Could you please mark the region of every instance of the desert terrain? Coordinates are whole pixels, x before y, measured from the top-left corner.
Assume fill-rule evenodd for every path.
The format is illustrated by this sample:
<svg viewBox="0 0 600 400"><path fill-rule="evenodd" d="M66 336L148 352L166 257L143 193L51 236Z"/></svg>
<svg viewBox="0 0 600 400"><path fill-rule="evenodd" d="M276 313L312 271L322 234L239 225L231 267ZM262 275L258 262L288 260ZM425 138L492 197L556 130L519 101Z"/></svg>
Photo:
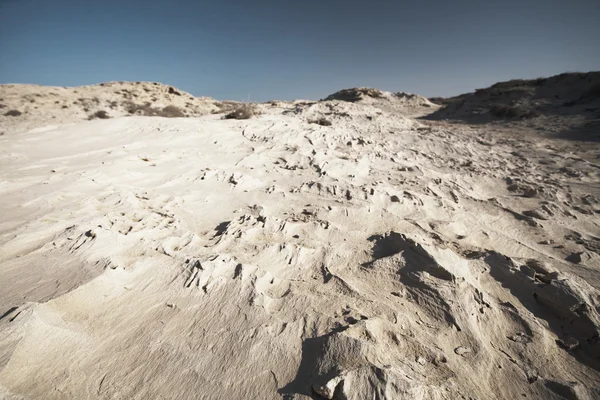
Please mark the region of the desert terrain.
<svg viewBox="0 0 600 400"><path fill-rule="evenodd" d="M175 87L151 82L114 82L74 88L0 84L0 398L7 399L547 399L590 400L600 398L600 72L564 74L544 79L508 81L452 98L435 98L363 88L341 90L321 100L276 101L248 104L196 97Z"/></svg>

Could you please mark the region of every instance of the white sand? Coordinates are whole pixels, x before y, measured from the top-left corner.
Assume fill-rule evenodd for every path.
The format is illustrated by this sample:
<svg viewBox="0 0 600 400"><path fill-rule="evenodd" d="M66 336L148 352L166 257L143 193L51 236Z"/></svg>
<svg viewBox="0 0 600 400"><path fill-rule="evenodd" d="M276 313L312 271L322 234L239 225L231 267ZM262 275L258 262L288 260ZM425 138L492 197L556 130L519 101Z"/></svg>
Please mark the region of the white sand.
<svg viewBox="0 0 600 400"><path fill-rule="evenodd" d="M189 118L128 117L76 122L87 115L61 115L59 123L48 126L52 116L0 117L5 132L0 141L0 339L0 397L11 399L274 399L344 398L351 399L591 399L600 396L599 292L600 282L600 170L597 143L573 152L574 144L532 136L516 138L480 127L428 123L385 110L407 108L334 101L311 104L300 102L261 106L264 115L248 120L222 120L220 114ZM306 122L320 116L332 121L331 127Z"/></svg>

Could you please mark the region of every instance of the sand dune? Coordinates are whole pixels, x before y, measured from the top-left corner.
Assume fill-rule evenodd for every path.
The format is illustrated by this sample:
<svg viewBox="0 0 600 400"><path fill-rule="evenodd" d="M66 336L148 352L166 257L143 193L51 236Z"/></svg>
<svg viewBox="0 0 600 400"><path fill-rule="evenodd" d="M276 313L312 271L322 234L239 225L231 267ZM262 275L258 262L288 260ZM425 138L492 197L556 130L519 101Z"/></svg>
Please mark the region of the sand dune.
<svg viewBox="0 0 600 400"><path fill-rule="evenodd" d="M451 98L432 98L433 102L444 106L427 117L433 120L450 120L478 124L498 123L512 131L535 131L542 134L589 141L600 141L600 72L589 72L587 73L566 73L547 78L541 78L529 80L518 79L497 83L488 88L477 89L474 93L468 93Z"/></svg>
<svg viewBox="0 0 600 400"><path fill-rule="evenodd" d="M547 137L528 127L529 120L511 120L508 125L453 123L419 117L444 110L420 96L351 90L350 100L338 94L325 101L272 102L256 105L261 114L248 120L222 119L225 112L235 105L189 95L163 85L123 83L71 89L1 86L3 110L20 108L22 116L0 116L0 191L3 201L0 222L0 397L11 399L320 399L591 399L600 397L600 176L599 145ZM88 116L109 106L124 88L138 94L139 104L156 97L151 107L160 110L173 104L191 118L130 115L120 99L108 118L87 120ZM77 95L76 90L101 100L87 111L70 103L64 112L61 106Z"/></svg>

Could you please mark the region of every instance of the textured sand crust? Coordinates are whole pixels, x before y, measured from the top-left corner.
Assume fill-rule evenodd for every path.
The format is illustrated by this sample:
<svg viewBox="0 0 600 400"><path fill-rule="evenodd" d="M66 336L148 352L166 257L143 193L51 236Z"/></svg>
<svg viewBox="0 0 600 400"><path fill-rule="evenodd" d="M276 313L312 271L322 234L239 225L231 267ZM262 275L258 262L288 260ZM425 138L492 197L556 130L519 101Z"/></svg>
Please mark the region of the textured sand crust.
<svg viewBox="0 0 600 400"><path fill-rule="evenodd" d="M439 107L419 97L385 94L385 99L363 101L275 102L258 106L263 114L250 120L223 120L214 99L192 100L207 107L194 118L122 117L84 121L86 114L60 114L61 123L49 124L54 111L1 119L0 150L0 397L8 399L455 399L592 399L600 397L600 172L598 143L581 144L529 134L499 131L487 125L473 126L413 119ZM313 123L323 117L331 126Z"/></svg>

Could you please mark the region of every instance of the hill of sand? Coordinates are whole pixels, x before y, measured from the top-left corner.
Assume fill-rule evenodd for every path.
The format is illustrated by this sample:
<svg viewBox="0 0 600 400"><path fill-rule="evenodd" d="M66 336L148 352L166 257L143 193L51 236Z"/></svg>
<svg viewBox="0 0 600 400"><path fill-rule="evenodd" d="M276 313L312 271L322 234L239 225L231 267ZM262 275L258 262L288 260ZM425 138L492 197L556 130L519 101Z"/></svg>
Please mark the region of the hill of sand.
<svg viewBox="0 0 600 400"><path fill-rule="evenodd" d="M49 88L21 85L0 86L1 111L20 110L20 116L0 115L0 197L0 398L11 399L566 399L589 400L600 397L600 146L596 143L565 140L529 127L530 118L513 118L503 124L451 122L430 115L450 110L415 95L389 94L371 89L353 89L321 101L271 102L255 105L256 116L243 120L222 118L235 104L194 97L167 85L115 83L81 88ZM174 117L168 106L176 106L187 118ZM109 118L87 118L99 111L107 111ZM144 106L131 112L131 102ZM565 110L564 127L572 121Z"/></svg>
<svg viewBox="0 0 600 400"><path fill-rule="evenodd" d="M432 98L433 102L444 106L426 118L434 120L449 120L472 124L500 123L504 127L514 130L527 130L572 139L600 141L600 72L589 72L587 73L566 73L547 78L528 80L519 79L497 83L488 88L479 89L474 92L450 98Z"/></svg>
<svg viewBox="0 0 600 400"><path fill-rule="evenodd" d="M141 115L171 117L190 117L204 115L221 111L223 107L235 102L220 102L208 97L195 97L190 94L170 86L154 82L109 82L96 85L76 87L56 87L18 84L0 85L0 132L13 131L23 131L41 126L62 124L94 119L106 119L116 117ZM10 115L11 111L18 115Z"/></svg>
<svg viewBox="0 0 600 400"><path fill-rule="evenodd" d="M390 113L397 113L405 116L416 117L430 114L440 107L423 96L401 92L393 93L371 88L352 88L342 90L327 97L324 101L331 101L338 100L347 102L358 103L362 105L369 104L386 111Z"/></svg>

